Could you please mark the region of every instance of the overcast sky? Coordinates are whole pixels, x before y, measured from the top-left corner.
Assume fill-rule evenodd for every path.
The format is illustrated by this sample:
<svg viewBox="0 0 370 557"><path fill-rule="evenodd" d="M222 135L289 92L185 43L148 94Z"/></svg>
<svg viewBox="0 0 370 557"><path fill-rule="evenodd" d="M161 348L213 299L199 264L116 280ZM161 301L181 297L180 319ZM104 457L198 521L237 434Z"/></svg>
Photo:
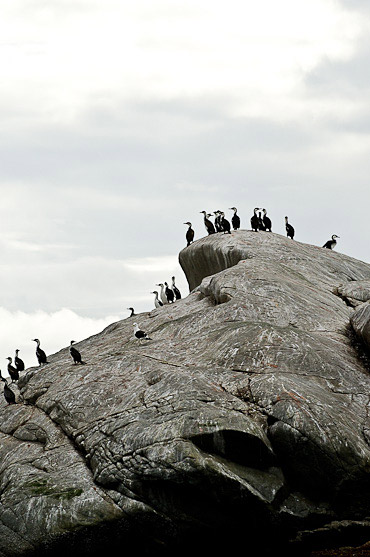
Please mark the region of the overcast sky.
<svg viewBox="0 0 370 557"><path fill-rule="evenodd" d="M112 321L128 316L128 305L140 312L154 308L152 292L156 282L169 282L173 273L184 296L188 291L185 279L176 257L185 244L186 221L192 221L197 239L205 234L200 210L227 210L235 204L245 229L255 206L266 207L276 233L284 233L284 215L288 215L299 241L321 245L334 233L340 236L336 250L369 262L370 88L370 6L362 0L259 0L195 0L2 0L0 26L1 85L0 90L0 207L1 291L0 368L6 370L5 358L19 348L28 366L36 364L32 338L39 337L48 354L97 332Z"/></svg>

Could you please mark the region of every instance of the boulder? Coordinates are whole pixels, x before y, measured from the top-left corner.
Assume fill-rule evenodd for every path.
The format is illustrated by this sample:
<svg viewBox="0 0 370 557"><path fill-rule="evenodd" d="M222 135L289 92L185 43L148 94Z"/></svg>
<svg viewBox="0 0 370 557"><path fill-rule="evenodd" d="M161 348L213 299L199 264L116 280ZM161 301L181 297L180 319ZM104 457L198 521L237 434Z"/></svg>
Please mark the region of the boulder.
<svg viewBox="0 0 370 557"><path fill-rule="evenodd" d="M345 255L266 232L237 231L230 235L216 234L200 239L183 250L178 257L189 283L191 294L176 303L134 317L152 339L140 345L133 336L133 317L112 324L102 332L76 344L87 365L74 365L67 347L49 357L50 364L26 370L18 383L24 403L7 406L4 400L0 407L1 461L0 552L5 555L50 555L62 547L71 555L91 555L131 547L144 554L163 555L203 549L218 554L244 546L253 554L274 556L278 550L298 555L349 538L354 546L370 538L368 521L370 488L369 367L353 337L351 321L354 311L337 288L370 279L370 265Z"/></svg>

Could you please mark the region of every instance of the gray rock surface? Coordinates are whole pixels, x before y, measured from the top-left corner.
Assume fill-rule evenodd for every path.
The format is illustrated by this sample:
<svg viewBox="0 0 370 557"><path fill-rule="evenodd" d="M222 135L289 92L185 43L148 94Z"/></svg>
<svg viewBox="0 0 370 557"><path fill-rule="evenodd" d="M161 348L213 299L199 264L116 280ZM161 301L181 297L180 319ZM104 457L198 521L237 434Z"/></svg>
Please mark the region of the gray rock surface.
<svg viewBox="0 0 370 557"><path fill-rule="evenodd" d="M239 231L230 235L217 234L198 240L180 253L179 259L193 292L174 304L112 324L101 333L76 344L88 365L74 366L67 347L51 357L47 366L27 370L18 383L25 403L8 406L0 402L1 461L0 488L0 549L1 555L50 554L61 546L70 553L91 555L133 542L144 553L161 555L202 547L211 550L232 549L244 540L261 555L275 554L277 548L298 550L300 555L319 538L324 547L335 524L336 544L350 531L354 542L370 538L369 521L370 472L369 367L362 345L355 341L351 321L355 310L345 299L345 286L370 280L370 265L333 251L292 241L277 234ZM133 336L133 319L153 338L141 346Z"/></svg>
<svg viewBox="0 0 370 557"><path fill-rule="evenodd" d="M360 339L370 348L370 302L362 304L356 309L351 317L351 322L354 330Z"/></svg>

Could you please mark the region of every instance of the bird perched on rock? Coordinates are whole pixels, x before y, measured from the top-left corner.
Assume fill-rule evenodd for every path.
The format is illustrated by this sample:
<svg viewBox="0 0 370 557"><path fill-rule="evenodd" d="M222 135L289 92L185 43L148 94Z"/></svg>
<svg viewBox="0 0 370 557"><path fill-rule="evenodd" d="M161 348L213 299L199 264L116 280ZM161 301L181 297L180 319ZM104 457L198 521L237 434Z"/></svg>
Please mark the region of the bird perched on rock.
<svg viewBox="0 0 370 557"><path fill-rule="evenodd" d="M160 284L155 284L161 288L160 295L161 300L163 304L163 305L168 304L168 300L166 295L165 292L165 287L163 283L158 283Z"/></svg>
<svg viewBox="0 0 370 557"><path fill-rule="evenodd" d="M267 213L266 209L263 208L263 212L264 214L262 220L264 227L265 230L271 232L272 230L272 225L271 221L269 217L267 217Z"/></svg>
<svg viewBox="0 0 370 557"><path fill-rule="evenodd" d="M156 308L163 307L163 303L158 297L158 291L156 291L150 292L155 295L154 303Z"/></svg>
<svg viewBox="0 0 370 557"><path fill-rule="evenodd" d="M221 211L217 210L218 211L214 211L215 218L214 223L216 233L221 232L222 232L221 217Z"/></svg>
<svg viewBox="0 0 370 557"><path fill-rule="evenodd" d="M134 308L131 307L127 308L127 309L131 311L131 314L128 316L131 317L136 315L134 311Z"/></svg>
<svg viewBox="0 0 370 557"><path fill-rule="evenodd" d="M250 220L252 230L257 232L259 229L259 222L257 213L258 209L259 208L255 208L254 211L254 213Z"/></svg>
<svg viewBox="0 0 370 557"><path fill-rule="evenodd" d="M9 388L7 383L7 379L2 377L1 373L1 369L0 371L0 380L4 382L4 397L9 406L9 404L15 404L16 402L15 397L15 393Z"/></svg>
<svg viewBox="0 0 370 557"><path fill-rule="evenodd" d="M12 381L10 382L18 381L19 377L19 373L17 369L12 365L12 359L13 358L9 357L5 359L9 360L8 361L7 370Z"/></svg>
<svg viewBox="0 0 370 557"><path fill-rule="evenodd" d="M184 223L184 224L188 225L188 229L186 233L187 247L193 242L194 238L194 231L192 228L192 223L188 222Z"/></svg>
<svg viewBox="0 0 370 557"><path fill-rule="evenodd" d="M46 354L45 353L40 347L40 340L36 338L37 339L31 339L37 343L36 352L36 356L38 360L40 366L48 363Z"/></svg>
<svg viewBox="0 0 370 557"><path fill-rule="evenodd" d="M326 248L333 250L337 243L335 239L340 237L335 234L331 236L332 239L326 242L323 246L325 248Z"/></svg>
<svg viewBox="0 0 370 557"><path fill-rule="evenodd" d="M82 361L82 358L80 352L72 345L76 342L73 340L71 340L70 343L70 348L69 350L72 357L74 361L74 364L86 364L86 362Z"/></svg>
<svg viewBox="0 0 370 557"><path fill-rule="evenodd" d="M169 304L172 303L174 303L175 297L175 295L172 289L169 287L167 282L164 283L165 287L165 294L167 298Z"/></svg>
<svg viewBox="0 0 370 557"><path fill-rule="evenodd" d="M199 213L203 213L204 217L204 224L208 235L216 233L215 232L215 228L212 222L206 217L211 215L209 214L207 214L206 211L202 211Z"/></svg>
<svg viewBox="0 0 370 557"><path fill-rule="evenodd" d="M14 362L18 372L22 371L26 368L25 367L23 360L19 358L18 353L19 353L19 349L16 349L15 352L15 357Z"/></svg>
<svg viewBox="0 0 370 557"><path fill-rule="evenodd" d="M238 230L240 227L240 218L237 214L237 208L235 207L233 207L229 209L234 211L234 215L232 216L231 223L233 227L234 230Z"/></svg>
<svg viewBox="0 0 370 557"><path fill-rule="evenodd" d="M153 340L148 336L149 335L142 330L141 330L137 323L135 323L133 324L134 328L134 335L137 340L138 338L140 345L142 340Z"/></svg>
<svg viewBox="0 0 370 557"><path fill-rule="evenodd" d="M181 299L181 294L179 290L176 286L175 283L175 276L172 276L172 287L171 287L173 292L174 292L176 299L177 300Z"/></svg>
<svg viewBox="0 0 370 557"><path fill-rule="evenodd" d="M292 239L294 238L295 231L293 227L293 226L288 223L288 218L289 217L285 216L285 226L287 234L287 238L288 237Z"/></svg>
<svg viewBox="0 0 370 557"><path fill-rule="evenodd" d="M221 212L220 215L221 218L220 221L221 228L225 235L225 233L231 234L231 228L230 223L226 218L225 220L225 216L224 212Z"/></svg>
<svg viewBox="0 0 370 557"><path fill-rule="evenodd" d="M258 226L259 230L264 231L265 231L265 226L263 222L262 216L262 212L260 211L259 210L258 217Z"/></svg>

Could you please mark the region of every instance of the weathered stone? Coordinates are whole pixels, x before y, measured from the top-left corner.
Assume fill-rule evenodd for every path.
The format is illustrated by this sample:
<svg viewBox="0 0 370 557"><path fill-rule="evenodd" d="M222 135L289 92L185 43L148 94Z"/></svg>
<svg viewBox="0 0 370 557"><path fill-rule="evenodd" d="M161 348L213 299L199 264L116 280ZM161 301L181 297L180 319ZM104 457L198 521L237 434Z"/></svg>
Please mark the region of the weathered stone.
<svg viewBox="0 0 370 557"><path fill-rule="evenodd" d="M352 282L342 284L338 286L338 294L344 299L351 305L355 307L361 304L370 300L370 280L360 280L358 281L350 281Z"/></svg>
<svg viewBox="0 0 370 557"><path fill-rule="evenodd" d="M370 347L370 302L363 304L357 308L351 317L351 322L354 329L356 333L362 340L366 344L369 349Z"/></svg>
<svg viewBox="0 0 370 557"><path fill-rule="evenodd" d="M67 347L49 358L48 366L28 369L19 382L25 405L1 406L0 490L2 494L0 516L3 532L0 550L6 555L22 555L35 549L49 555L59 545L81 555L81 540L90 539L89 556L99 549L97 539L103 540L106 551L134 540L141 550L160 555L203 547L209 550L236 549L241 541L248 540L248 548L261 556L291 546L303 555L304 545L319 532L333 532L328 523L351 521L363 537L369 516L370 476L369 369L352 337L353 308L345 302L345 283L370 281L370 265L339 253L299 243L275 234L240 231L231 235L216 234L199 240L181 252L179 258L193 292L179 302L140 315L135 319L153 340L140 346L133 336L132 318L125 319L76 345L88 365L74 366Z"/></svg>

